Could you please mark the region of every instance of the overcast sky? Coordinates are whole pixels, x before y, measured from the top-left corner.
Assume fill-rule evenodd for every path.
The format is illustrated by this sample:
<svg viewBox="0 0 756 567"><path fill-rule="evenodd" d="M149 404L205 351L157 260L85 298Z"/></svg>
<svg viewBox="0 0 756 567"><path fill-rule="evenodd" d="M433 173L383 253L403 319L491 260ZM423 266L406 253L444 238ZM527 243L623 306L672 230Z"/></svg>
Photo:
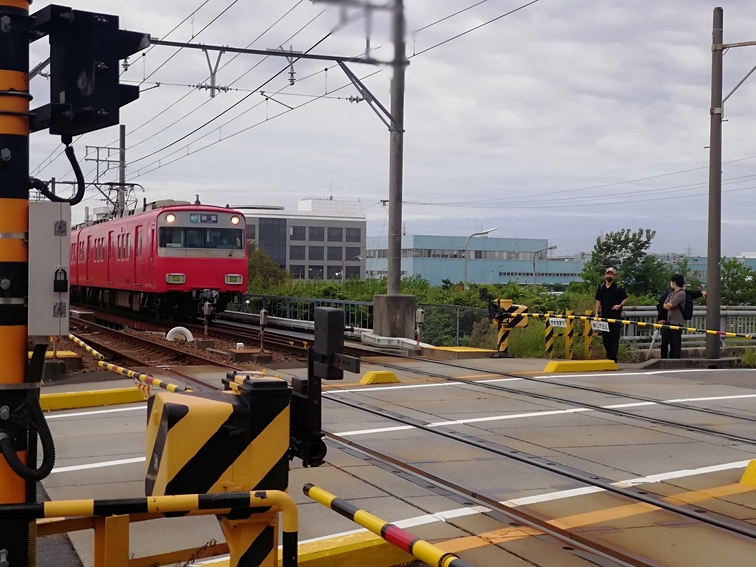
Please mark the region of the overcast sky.
<svg viewBox="0 0 756 567"><path fill-rule="evenodd" d="M548 238L559 256L591 250L598 235L623 228L657 230L652 250L706 255L712 10L717 4L700 0L542 0L438 47L433 46L526 4L525 0L489 0L427 28L420 29L472 5L479 0L407 0L408 53L403 221L408 234L466 235L497 226L494 236ZM320 60L295 63L296 83L290 87L285 58L223 54L216 84L234 88L211 99L208 92L189 86L208 82L209 65L202 51L155 46L144 56L133 57L121 80L141 85L141 98L121 110L121 122L128 127L128 180L141 185L148 200L167 198L192 200L198 192L203 202L224 205L279 204L291 209L299 199L329 197L362 201L370 236L386 236L387 220L389 133L365 102L349 102L357 93L340 70ZM340 24L339 8L307 0L128 0L77 0L72 7L120 15L120 26L169 40L265 49L286 45L305 52ZM756 74L727 101L724 125L722 251L729 256L756 250L756 137ZM32 136L31 173L42 178L72 179L57 139L42 131ZM725 42L756 41L756 1L723 0ZM366 24L353 10L354 22L329 35L312 53L351 56L364 52ZM725 94L756 64L756 47L731 48L724 56ZM389 108L390 67L351 64L375 96ZM376 12L370 25L372 56L386 61L393 55L388 14ZM83 136L74 145L83 162L87 146L117 146L118 128L114 127ZM47 79L32 80L33 108L49 101ZM47 57L47 40L32 44L32 66ZM88 181L95 181L95 162L82 163ZM84 205L103 206L96 192L90 191ZM116 181L118 171L112 168L101 180ZM84 217L81 204L74 213L75 221ZM32 13L49 3L36 0Z"/></svg>

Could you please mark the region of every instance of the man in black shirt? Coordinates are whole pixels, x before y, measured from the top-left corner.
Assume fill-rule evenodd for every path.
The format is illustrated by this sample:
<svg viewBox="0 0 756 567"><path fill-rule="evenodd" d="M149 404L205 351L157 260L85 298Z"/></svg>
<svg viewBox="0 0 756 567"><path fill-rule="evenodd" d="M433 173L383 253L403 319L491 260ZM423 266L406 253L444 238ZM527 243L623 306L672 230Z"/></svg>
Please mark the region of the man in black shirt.
<svg viewBox="0 0 756 567"><path fill-rule="evenodd" d="M622 315L621 311L627 301L628 297L626 293L622 287L615 283L616 271L614 267L610 267L605 269L605 284L601 284L596 293L595 299L596 301L594 313L595 317L620 319ZM620 323L609 323L609 331L603 333L603 341L606 352L607 358L617 362L617 358L620 335Z"/></svg>

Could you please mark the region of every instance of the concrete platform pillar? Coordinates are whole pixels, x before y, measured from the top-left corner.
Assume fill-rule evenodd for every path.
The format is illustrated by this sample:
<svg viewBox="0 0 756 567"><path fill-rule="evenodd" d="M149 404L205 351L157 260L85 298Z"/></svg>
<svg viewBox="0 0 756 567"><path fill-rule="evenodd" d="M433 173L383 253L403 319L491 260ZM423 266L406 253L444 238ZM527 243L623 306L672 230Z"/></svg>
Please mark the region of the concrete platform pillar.
<svg viewBox="0 0 756 567"><path fill-rule="evenodd" d="M397 337L415 339L415 313L416 307L415 296L399 294L382 294L374 296L373 331L375 335L386 337Z"/></svg>

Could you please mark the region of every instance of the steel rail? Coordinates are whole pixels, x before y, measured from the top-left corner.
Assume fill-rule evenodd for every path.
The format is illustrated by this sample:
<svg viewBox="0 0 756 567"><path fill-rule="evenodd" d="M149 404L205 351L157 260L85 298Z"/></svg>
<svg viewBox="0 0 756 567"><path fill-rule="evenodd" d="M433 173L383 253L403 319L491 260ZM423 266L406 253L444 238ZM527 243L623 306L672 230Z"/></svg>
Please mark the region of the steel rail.
<svg viewBox="0 0 756 567"><path fill-rule="evenodd" d="M381 366L391 369L404 371L457 383L474 386L557 403L562 405L569 404L575 405L595 411L631 419L645 421L659 425L664 425L678 429L683 429L722 438L740 443L756 445L756 438L746 437L727 433L695 425L666 420L662 418L641 415L619 409L601 406L584 402L571 400L537 392L520 390L502 385L470 380L417 369L382 363ZM474 370L502 376L527 379L524 375L491 372L477 368L467 368ZM714 410L704 411L709 408L684 407L674 404L667 404L678 409L689 409L722 415ZM614 392L604 392L617 397L627 397L632 400L632 395L621 394ZM544 382L553 385L562 385L564 384ZM732 415L737 419L746 419ZM417 357L407 357L419 360ZM460 365L459 368L466 368Z"/></svg>
<svg viewBox="0 0 756 567"><path fill-rule="evenodd" d="M437 435L492 453L566 477L581 483L596 487L632 500L640 501L676 514L754 539L756 539L756 525L729 522L715 517L712 511L700 509L688 510L649 495L648 490L627 488L615 485L612 481L553 462L549 459L543 458L468 435L459 434L439 427L432 427L413 418L378 409L363 403L341 399L332 393L324 393L323 397L337 403Z"/></svg>
<svg viewBox="0 0 756 567"><path fill-rule="evenodd" d="M549 524L550 518L541 514L527 510L523 507L511 507L468 487L445 479L418 466L410 464L398 458L329 432L325 432L326 437L336 443L361 453L367 458L378 461L399 469L419 479L424 485L429 482L439 487L462 496L466 499L495 511L516 522L538 530L562 542L624 566L648 566L648 561L642 561L635 554L631 555L623 549L607 544L595 542L579 533L573 533L566 529Z"/></svg>
<svg viewBox="0 0 756 567"><path fill-rule="evenodd" d="M74 317L71 317L71 321L86 325L91 328L107 336L113 337L123 341L129 343L158 352L162 354L185 360L196 364L209 365L236 369L232 366L202 356L177 349L139 337ZM140 366L154 366L154 363L141 360L132 355L126 354L113 349L117 348L100 343L91 337L87 337L87 342L99 350L104 350L118 355L127 360L129 360Z"/></svg>
<svg viewBox="0 0 756 567"><path fill-rule="evenodd" d="M717 410L710 408L694 406L682 403L670 402L636 394L623 393L596 387L571 383L559 382L545 378L528 375L485 370L473 367L451 363L447 361L438 361L434 359L433 362L446 366L466 370L483 371L488 374L519 378L519 379L572 389L631 399L677 409L683 409L746 421L756 422L756 417ZM427 360L420 357L409 356L408 359Z"/></svg>

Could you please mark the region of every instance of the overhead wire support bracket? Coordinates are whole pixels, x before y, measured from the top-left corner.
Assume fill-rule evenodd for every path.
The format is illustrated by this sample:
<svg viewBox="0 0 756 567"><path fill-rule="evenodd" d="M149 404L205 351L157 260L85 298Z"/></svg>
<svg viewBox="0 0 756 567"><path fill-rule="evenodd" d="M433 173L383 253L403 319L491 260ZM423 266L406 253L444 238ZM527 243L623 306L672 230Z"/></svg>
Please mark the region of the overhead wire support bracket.
<svg viewBox="0 0 756 567"><path fill-rule="evenodd" d="M210 97L214 99L216 88L216 78L219 64L222 56L225 50L219 50L215 66L214 68L210 60L209 51L206 49L202 49L206 56L210 72L210 83L209 87L210 93Z"/></svg>
<svg viewBox="0 0 756 567"><path fill-rule="evenodd" d="M381 104L364 84L346 65L343 61L339 61L338 64L346 75L350 80L363 98L370 106L379 118L387 127L391 131L398 131L405 132L387 109Z"/></svg>
<svg viewBox="0 0 756 567"><path fill-rule="evenodd" d="M240 48L205 44L194 44L161 40L150 37L150 44L171 47L203 50L255 55L269 56L292 57L291 53L287 51ZM346 62L361 63L375 65L391 65L393 62L377 60L371 57L349 57L325 55L306 53L303 53L292 56L297 59L306 59L339 62Z"/></svg>

